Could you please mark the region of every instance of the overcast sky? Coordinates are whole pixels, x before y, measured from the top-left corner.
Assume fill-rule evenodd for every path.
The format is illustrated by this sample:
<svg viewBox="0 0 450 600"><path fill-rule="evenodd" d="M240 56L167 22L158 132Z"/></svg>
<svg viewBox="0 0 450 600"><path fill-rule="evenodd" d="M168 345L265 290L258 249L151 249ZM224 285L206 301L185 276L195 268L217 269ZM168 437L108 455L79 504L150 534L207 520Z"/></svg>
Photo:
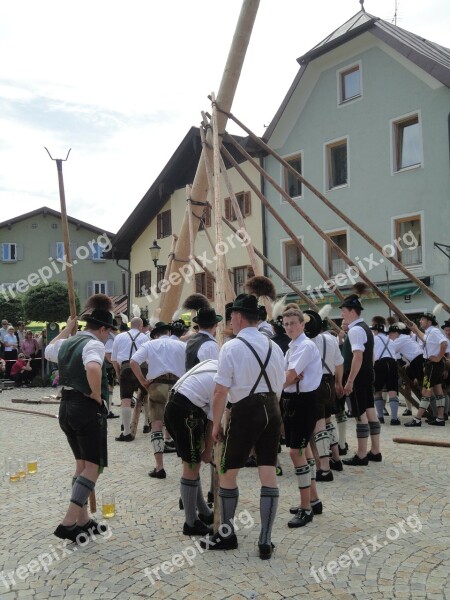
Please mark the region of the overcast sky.
<svg viewBox="0 0 450 600"><path fill-rule="evenodd" d="M0 15L0 187L1 221L44 206L60 210L56 168L43 148L47 145L54 158L64 158L71 147L72 151L63 168L68 214L114 233L119 229L156 178L191 126L199 123L201 110L211 110L206 96L212 91L217 92L242 0L38 0L16 0L3 3ZM260 136L273 117L298 69L297 59L360 10L359 0L261 0L249 48L232 110L244 122ZM399 0L397 25L450 48L450 0ZM395 12L396 0L365 0L365 9L371 14L392 22ZM230 125L230 132L242 133Z"/></svg>

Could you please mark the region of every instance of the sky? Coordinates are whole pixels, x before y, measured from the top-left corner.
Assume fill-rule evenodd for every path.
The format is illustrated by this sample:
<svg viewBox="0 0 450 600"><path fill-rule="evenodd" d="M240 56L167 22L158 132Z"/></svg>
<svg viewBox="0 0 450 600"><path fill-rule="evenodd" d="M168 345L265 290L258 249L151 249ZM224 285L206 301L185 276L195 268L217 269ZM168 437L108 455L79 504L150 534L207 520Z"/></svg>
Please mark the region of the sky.
<svg viewBox="0 0 450 600"><path fill-rule="evenodd" d="M202 110L211 112L207 94L217 92L241 7L241 0L80 0L16 0L2 5L0 16L0 177L0 222L44 206L60 211L56 163L52 163L44 148L48 148L54 158L65 158L70 148L72 152L63 167L67 212L71 216L113 233L118 231L166 164L191 126L199 124ZM238 118L257 134L262 135L276 112L298 70L297 59L361 9L359 0L261 0L232 110ZM450 48L450 0L365 0L365 10L392 23L397 6L397 25ZM228 131L243 134L236 126L229 124Z"/></svg>

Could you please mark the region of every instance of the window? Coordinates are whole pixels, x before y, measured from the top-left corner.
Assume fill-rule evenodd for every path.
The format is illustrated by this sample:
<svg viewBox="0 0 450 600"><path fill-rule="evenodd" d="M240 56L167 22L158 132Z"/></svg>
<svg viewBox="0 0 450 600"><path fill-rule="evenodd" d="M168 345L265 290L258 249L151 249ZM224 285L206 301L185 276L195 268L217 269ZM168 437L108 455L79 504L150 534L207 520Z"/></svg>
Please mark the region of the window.
<svg viewBox="0 0 450 600"><path fill-rule="evenodd" d="M160 285L163 280L165 276L166 268L167 268L166 265L157 265L157 290L160 291Z"/></svg>
<svg viewBox="0 0 450 600"><path fill-rule="evenodd" d="M146 270L135 274L135 297L142 297L148 294L150 290L151 284L151 271Z"/></svg>
<svg viewBox="0 0 450 600"><path fill-rule="evenodd" d="M50 251L49 258L55 260L62 261L61 262L65 260L65 253L64 242L51 242L50 245ZM70 249L71 257L73 260L77 246L76 243L69 243Z"/></svg>
<svg viewBox="0 0 450 600"><path fill-rule="evenodd" d="M326 148L326 181L328 190L348 184L348 173L347 140L340 140L327 145Z"/></svg>
<svg viewBox="0 0 450 600"><path fill-rule="evenodd" d="M395 219L395 244L397 253L396 257L399 262L406 267L422 266L422 228L420 215L416 215Z"/></svg>
<svg viewBox="0 0 450 600"><path fill-rule="evenodd" d="M105 248L105 244L96 243L92 243L91 246L91 250L92 252L91 257L93 261L105 261L105 257L104 259L103 254Z"/></svg>
<svg viewBox="0 0 450 600"><path fill-rule="evenodd" d="M206 205L203 212L203 216L201 221L200 222L199 231L203 230L206 228L211 226L211 207L210 205Z"/></svg>
<svg viewBox="0 0 450 600"><path fill-rule="evenodd" d="M251 216L251 197L250 192L241 192L236 194L236 198L241 212L243 217ZM231 198L227 197L229 198L225 198L225 218L230 221L234 221L237 220L232 204Z"/></svg>
<svg viewBox="0 0 450 600"><path fill-rule="evenodd" d="M19 260L23 260L24 249L23 248L23 244L13 243L1 243L1 258L2 262L15 262Z"/></svg>
<svg viewBox="0 0 450 600"><path fill-rule="evenodd" d="M284 188L287 194L292 198L297 198L302 196L302 183L288 171L288 169L284 168ZM302 174L302 157L300 153L298 155L291 157L285 159L295 170Z"/></svg>
<svg viewBox="0 0 450 600"><path fill-rule="evenodd" d="M92 282L93 286L93 294L107 294L107 281L94 281Z"/></svg>
<svg viewBox="0 0 450 600"><path fill-rule="evenodd" d="M167 210L157 215L157 240L172 235L171 214L171 210Z"/></svg>
<svg viewBox="0 0 450 600"><path fill-rule="evenodd" d="M326 252L327 250L326 262L328 275L332 277L341 273L345 270L346 266L345 262L334 248L330 244L326 243ZM328 235L339 248L347 254L348 253L347 242L347 231L339 231L337 232L328 233Z"/></svg>
<svg viewBox="0 0 450 600"><path fill-rule="evenodd" d="M418 114L393 122L393 140L394 146L393 150L394 162L394 171L398 172L404 169L420 166L422 162L422 147L420 123Z"/></svg>
<svg viewBox="0 0 450 600"><path fill-rule="evenodd" d="M244 287L245 282L250 278L254 276L254 272L251 266L243 266L241 267L235 267L232 272L233 279L234 283L234 288L236 295L238 295L245 292Z"/></svg>
<svg viewBox="0 0 450 600"><path fill-rule="evenodd" d="M344 103L350 100L352 100L361 96L361 73L359 64L339 72L340 103Z"/></svg>
<svg viewBox="0 0 450 600"><path fill-rule="evenodd" d="M195 276L196 289L196 293L200 293L206 296L209 301L214 301L214 281L211 275L203 272L201 273L196 273Z"/></svg>
<svg viewBox="0 0 450 600"><path fill-rule="evenodd" d="M302 255L296 244L293 241L283 242L284 258L284 273L291 282L300 283L302 282Z"/></svg>

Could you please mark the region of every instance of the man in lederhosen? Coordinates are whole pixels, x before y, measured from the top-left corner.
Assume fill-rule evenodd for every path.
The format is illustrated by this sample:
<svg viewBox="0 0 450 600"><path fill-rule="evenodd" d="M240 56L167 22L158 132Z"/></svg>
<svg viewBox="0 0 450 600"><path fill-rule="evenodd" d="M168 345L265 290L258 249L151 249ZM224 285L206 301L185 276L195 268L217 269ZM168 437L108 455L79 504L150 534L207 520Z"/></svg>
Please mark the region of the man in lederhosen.
<svg viewBox="0 0 450 600"><path fill-rule="evenodd" d="M374 380L373 355L374 351L374 341L372 332L361 317L362 307L358 294L353 294L345 298L341 306L342 316L348 327L348 334L344 342L342 350L344 361L344 393L350 397L352 414L356 421L357 451L353 457L342 461L345 465L354 466L367 466L369 461L381 462L382 458L379 441L381 428L374 406L373 384ZM367 452L367 446L369 435L371 440L371 450Z"/></svg>
<svg viewBox="0 0 450 600"><path fill-rule="evenodd" d="M424 334L415 325L413 330L423 342L424 369L424 373L422 385L422 395L417 414L411 421L403 424L408 427L419 427L422 423L422 417L429 406L433 392L436 398L437 418L426 421L431 425L445 426L444 412L445 410L445 399L442 388L444 369L444 357L447 350L447 340L440 330L434 313L424 313L420 319L420 326Z"/></svg>
<svg viewBox="0 0 450 600"><path fill-rule="evenodd" d="M119 437L115 438L118 442L130 442L134 439L131 433L130 428L132 416L132 410L131 403L134 392L139 390L141 394L146 394L146 389L140 386L130 366L131 355L144 344L149 341L146 335L142 331L143 323L141 317L135 317L130 321L131 329L123 332L117 335L114 341L111 355L111 359L115 367L120 388L122 431Z"/></svg>
<svg viewBox="0 0 450 600"><path fill-rule="evenodd" d="M369 328L373 331L374 339L374 356L375 360L374 365L375 380L374 384L375 392L375 406L379 422L384 424L384 411L385 403L382 396L383 390L387 390L391 412L391 425L400 425L398 414L399 401L398 396L398 374L397 357L394 345L388 336L385 329L386 321L384 317L375 315L372 319L372 326Z"/></svg>
<svg viewBox="0 0 450 600"><path fill-rule="evenodd" d="M66 326L57 337L50 342L45 351L45 359L58 363L60 384L62 388L59 415L59 423L66 436L76 461L75 473L72 479L72 490L70 503L66 515L54 533L58 538L81 542L86 535L104 533L108 530L88 517L87 503L89 495L94 489L98 476L107 465L107 418L108 410L105 400L108 396L108 384L104 362L105 350L105 343L111 330L115 328L113 324L112 304L108 296L98 294L87 300L87 308L93 308L92 312L84 317L87 324L84 332L69 338L70 334L76 332L76 319L69 319Z"/></svg>
<svg viewBox="0 0 450 600"><path fill-rule="evenodd" d="M208 527L213 521L213 514L204 499L199 474L202 461L206 463L211 463L212 441L211 433L212 427L212 403L215 386L214 378L217 372L218 360L206 360L197 364L180 378L173 386L164 414L164 420L166 427L172 436L178 453L182 460L182 475L180 483L180 494L185 514L185 522L183 528L183 535L202 535L211 534L212 530Z"/></svg>
<svg viewBox="0 0 450 600"><path fill-rule="evenodd" d="M216 314L214 308L200 308L196 316L191 320L199 326L199 331L188 340L186 346L186 370L188 370L200 362L210 359L217 360L219 355L219 348L215 338L215 333L217 328L217 324L222 320L222 316Z"/></svg>
<svg viewBox="0 0 450 600"><path fill-rule="evenodd" d="M156 466L148 475L153 478L162 479L167 478L163 465L164 442L163 427L164 410L168 399L169 393L173 385L185 372L185 353L186 345L176 337L171 335L171 325L161 321L156 323L150 334L152 339L141 347L138 351L133 354L130 361L131 368L142 387L146 389L149 397L149 407L151 427L151 440ZM141 365L145 362L148 366L148 371L145 379Z"/></svg>
<svg viewBox="0 0 450 600"><path fill-rule="evenodd" d="M238 545L233 522L239 495L236 479L240 469L244 467L251 449L255 448L261 485L260 505L261 529L258 546L261 560L272 556L271 532L277 509L279 493L275 469L280 433L281 418L279 406L279 398L284 380L283 355L280 348L257 330L258 318L258 301L254 295L240 294L235 299L231 309L231 326L236 337L223 345L220 352L213 406L213 441L224 440L219 476L220 486L219 491L222 524L212 538L201 542L202 546L214 550L236 549ZM231 415L224 435L221 422L228 396Z"/></svg>

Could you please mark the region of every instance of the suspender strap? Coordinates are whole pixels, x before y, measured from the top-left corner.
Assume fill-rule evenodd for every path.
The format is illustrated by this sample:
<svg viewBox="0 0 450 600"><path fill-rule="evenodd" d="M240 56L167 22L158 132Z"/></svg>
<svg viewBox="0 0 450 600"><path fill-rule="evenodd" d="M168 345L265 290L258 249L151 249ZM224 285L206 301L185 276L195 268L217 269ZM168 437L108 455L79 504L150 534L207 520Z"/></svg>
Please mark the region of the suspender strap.
<svg viewBox="0 0 450 600"><path fill-rule="evenodd" d="M393 358L393 357L388 347L389 342L389 338L386 342L382 339L384 338L380 338L381 341L383 345L383 347L382 351L380 355L380 359L377 360L380 360L385 350L387 350L387 351L391 358Z"/></svg>
<svg viewBox="0 0 450 600"><path fill-rule="evenodd" d="M333 374L326 362L326 341L325 336L324 334L320 334L322 339L323 345L322 365L322 367L326 369L330 375L334 375Z"/></svg>
<svg viewBox="0 0 450 600"><path fill-rule="evenodd" d="M131 348L130 350L128 362L129 360L130 362L133 352L137 350L137 347L135 341L142 332L138 332L138 334L133 338L131 334L128 332L126 332L129 336L132 342Z"/></svg>
<svg viewBox="0 0 450 600"><path fill-rule="evenodd" d="M241 340L251 351L255 357L260 367L260 373L254 385L249 394L252 395L255 391L262 377L264 377L265 381L270 393L273 392L271 384L266 371L266 368L269 362L272 351L272 343L269 338L269 350L266 358L264 364L262 362L260 358L254 348L244 338L237 336L239 337L235 338Z"/></svg>

